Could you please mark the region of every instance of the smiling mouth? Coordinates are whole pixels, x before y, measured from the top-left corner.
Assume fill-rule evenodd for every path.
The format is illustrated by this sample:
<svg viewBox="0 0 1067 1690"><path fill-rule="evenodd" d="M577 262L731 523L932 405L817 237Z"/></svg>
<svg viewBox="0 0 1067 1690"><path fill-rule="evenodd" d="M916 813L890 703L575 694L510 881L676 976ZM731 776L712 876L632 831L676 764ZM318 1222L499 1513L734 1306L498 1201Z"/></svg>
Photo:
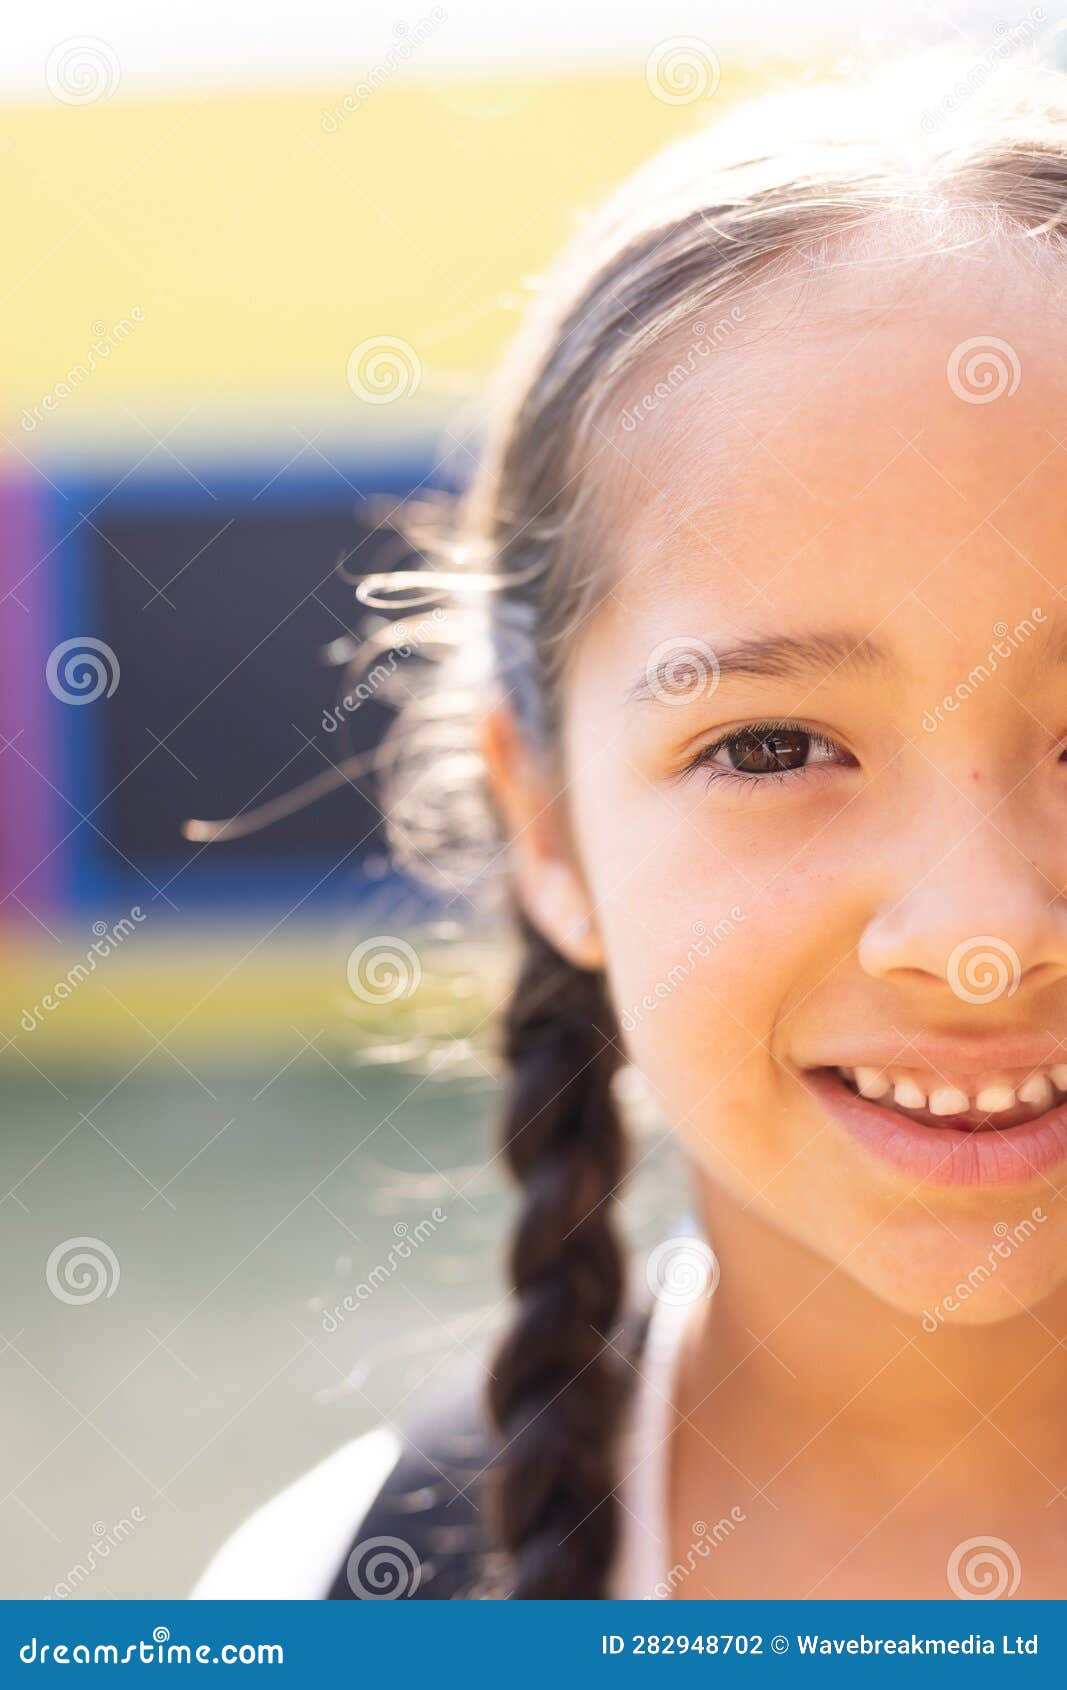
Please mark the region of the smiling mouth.
<svg viewBox="0 0 1067 1690"><path fill-rule="evenodd" d="M1032 1123L1061 1108L1067 1099L1067 1063L1020 1076L1016 1082L995 1076L956 1083L939 1077L860 1066L853 1068L841 1066L821 1069L822 1073L838 1078L852 1094L891 1116L936 1129L977 1132L1007 1130Z"/></svg>

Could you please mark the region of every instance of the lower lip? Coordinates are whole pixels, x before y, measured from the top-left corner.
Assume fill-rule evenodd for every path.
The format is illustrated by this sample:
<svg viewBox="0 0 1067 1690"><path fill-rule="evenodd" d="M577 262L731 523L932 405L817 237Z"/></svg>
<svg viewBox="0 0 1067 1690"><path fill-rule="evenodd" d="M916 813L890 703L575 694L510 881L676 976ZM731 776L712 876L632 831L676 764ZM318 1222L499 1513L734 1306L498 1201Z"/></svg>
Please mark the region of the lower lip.
<svg viewBox="0 0 1067 1690"><path fill-rule="evenodd" d="M1008 1129L982 1128L971 1130L927 1126L859 1097L831 1070L805 1072L803 1080L829 1114L864 1148L912 1177L939 1186L998 1186L1025 1185L1044 1178L1067 1158L1067 1102L1026 1123Z"/></svg>

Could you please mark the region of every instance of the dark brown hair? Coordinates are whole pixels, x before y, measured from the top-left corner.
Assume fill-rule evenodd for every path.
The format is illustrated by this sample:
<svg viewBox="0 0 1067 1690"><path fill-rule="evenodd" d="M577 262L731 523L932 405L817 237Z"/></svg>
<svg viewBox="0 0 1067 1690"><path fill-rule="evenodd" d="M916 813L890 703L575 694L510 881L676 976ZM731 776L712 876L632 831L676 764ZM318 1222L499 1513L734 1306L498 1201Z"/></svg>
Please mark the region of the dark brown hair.
<svg viewBox="0 0 1067 1690"><path fill-rule="evenodd" d="M491 1410L506 1444L495 1501L498 1535L514 1561L514 1596L521 1598L603 1597L616 1541L613 1446L622 1394L622 1362L613 1345L623 1292L623 1262L611 1207L624 1170L623 1133L611 1085L620 1060L614 1020L601 975L576 969L520 917L524 955L505 1023L505 1054L512 1076L502 1126L509 1164L523 1191L523 1206L512 1242L510 1264L516 1299L515 1319L495 1359L489 1393Z"/></svg>

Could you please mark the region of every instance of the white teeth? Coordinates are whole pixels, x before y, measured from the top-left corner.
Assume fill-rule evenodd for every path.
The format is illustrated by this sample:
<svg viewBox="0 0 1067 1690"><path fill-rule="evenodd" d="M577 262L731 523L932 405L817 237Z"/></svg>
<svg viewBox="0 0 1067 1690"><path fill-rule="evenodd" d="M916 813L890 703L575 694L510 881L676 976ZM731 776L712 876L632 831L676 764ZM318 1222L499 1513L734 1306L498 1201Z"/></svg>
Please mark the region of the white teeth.
<svg viewBox="0 0 1067 1690"><path fill-rule="evenodd" d="M885 1069L872 1066L839 1069L840 1074L852 1084L862 1097L907 1110L927 1109L933 1116L944 1117L973 1112L989 1115L1004 1113L1022 1104L1038 1113L1043 1113L1063 1100L1061 1094L1067 1093L1067 1062L1046 1070L1033 1072L1016 1088L1003 1082L991 1082L970 1096L957 1086L946 1082L932 1086L929 1092L914 1078L906 1075L894 1081Z"/></svg>
<svg viewBox="0 0 1067 1690"><path fill-rule="evenodd" d="M1030 1077L1017 1088L1017 1096L1020 1102L1045 1110L1050 1106L1054 1095L1053 1083L1046 1073L1039 1073Z"/></svg>
<svg viewBox="0 0 1067 1690"><path fill-rule="evenodd" d="M995 1113L1005 1111L1015 1107L1016 1095L1014 1088L1006 1085L993 1085L984 1088L978 1092L975 1101L977 1109L982 1112Z"/></svg>
<svg viewBox="0 0 1067 1690"><path fill-rule="evenodd" d="M876 1100L886 1095L892 1089L891 1083L879 1069L871 1067L857 1067L855 1071L856 1086L861 1096Z"/></svg>
<svg viewBox="0 0 1067 1690"><path fill-rule="evenodd" d="M926 1092L912 1080L905 1078L896 1082L893 1089L893 1100L899 1106L912 1109L922 1109L926 1107Z"/></svg>
<svg viewBox="0 0 1067 1690"><path fill-rule="evenodd" d="M942 1086L934 1089L930 1094L929 1109L933 1115L945 1116L966 1112L970 1106L967 1094L952 1086Z"/></svg>

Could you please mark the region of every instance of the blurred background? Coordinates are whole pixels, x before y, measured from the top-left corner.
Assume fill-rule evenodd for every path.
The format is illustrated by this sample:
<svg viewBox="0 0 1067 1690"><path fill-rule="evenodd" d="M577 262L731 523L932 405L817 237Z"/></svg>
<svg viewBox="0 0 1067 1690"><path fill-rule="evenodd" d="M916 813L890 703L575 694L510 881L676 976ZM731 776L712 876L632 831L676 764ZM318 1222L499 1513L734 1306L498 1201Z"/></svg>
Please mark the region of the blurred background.
<svg viewBox="0 0 1067 1690"><path fill-rule="evenodd" d="M396 557L382 509L417 492L461 487L477 455L486 382L545 266L587 210L649 153L753 92L858 72L915 48L952 49L965 67L944 97L962 99L1007 57L1047 53L1055 22L1038 7L962 6L540 4L535 17L477 0L356 9L340 0L45 4L8 22L0 80L0 752L0 1046L4 1287L0 1340L0 1594L9 1597L181 1596L223 1537L258 1502L360 1430L423 1408L441 1383L480 1354L502 1317L501 1244L511 1204L489 1132L496 1084L487 1040L508 964L470 897L434 894L391 867L373 794L349 780L258 832L222 843L186 842L182 822L252 812L373 746L390 720L384 698L333 716L360 623L351 577ZM649 1124L624 1208L632 1239L651 1243L677 1213L683 1188L661 1130Z"/></svg>

